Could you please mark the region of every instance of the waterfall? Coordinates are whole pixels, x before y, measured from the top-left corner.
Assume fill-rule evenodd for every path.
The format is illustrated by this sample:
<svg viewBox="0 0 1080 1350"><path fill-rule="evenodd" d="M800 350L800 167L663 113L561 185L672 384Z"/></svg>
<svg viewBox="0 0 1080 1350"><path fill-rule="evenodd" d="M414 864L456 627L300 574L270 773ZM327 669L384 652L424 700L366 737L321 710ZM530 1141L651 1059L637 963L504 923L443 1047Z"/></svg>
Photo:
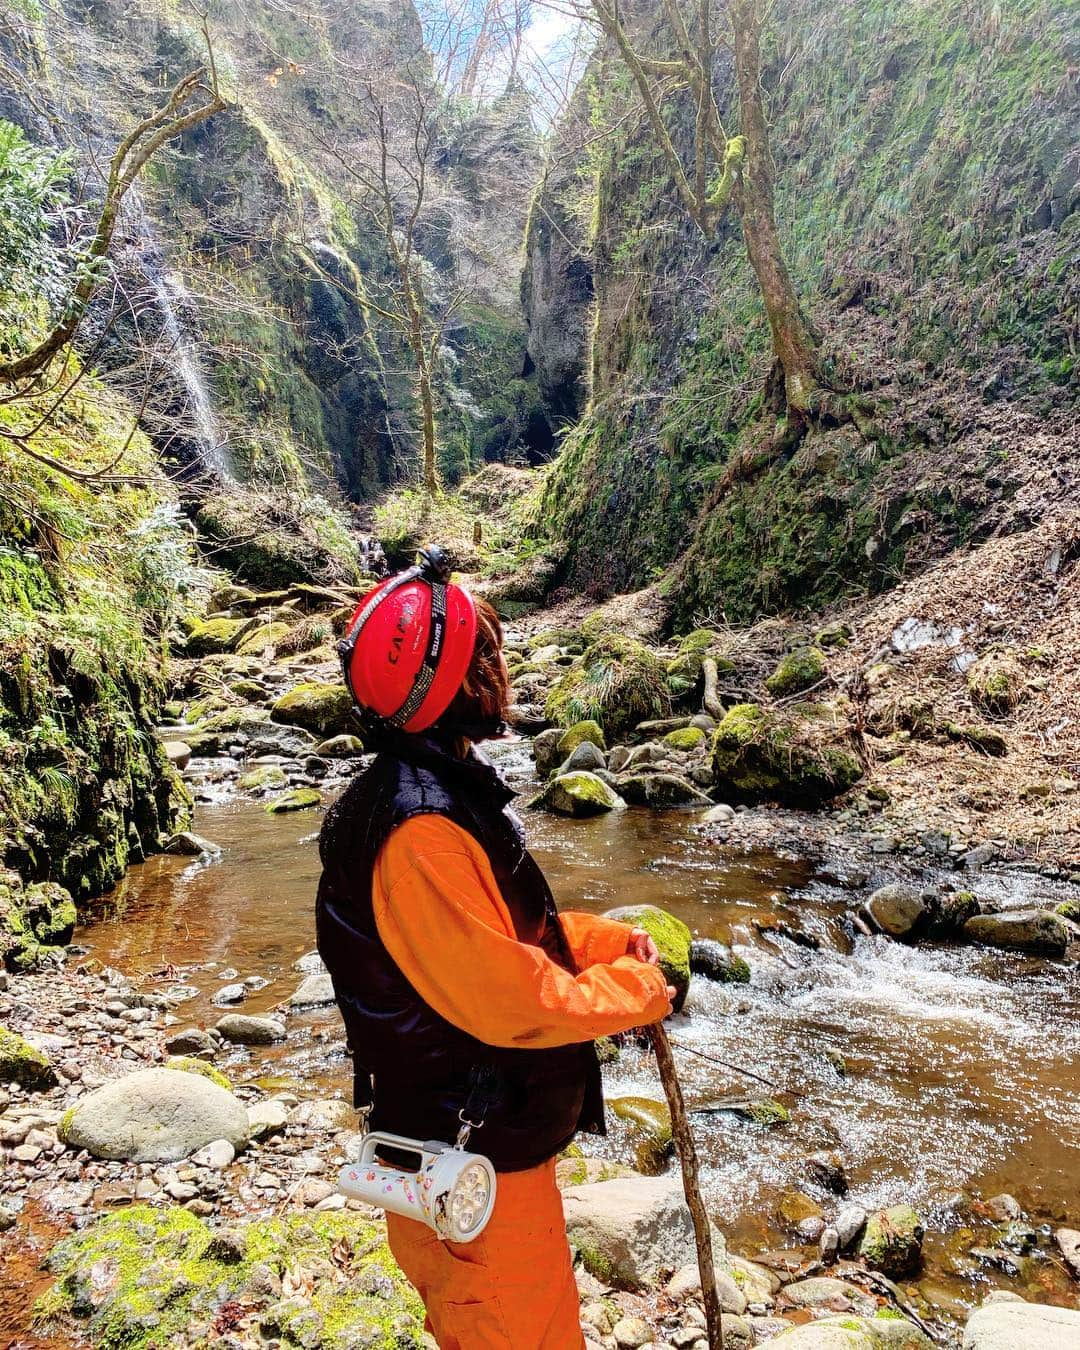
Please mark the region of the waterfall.
<svg viewBox="0 0 1080 1350"><path fill-rule="evenodd" d="M222 479L233 478L233 466L227 443L215 416L205 377L199 362L197 349L184 316L195 312L195 304L181 277L169 267L138 189L133 187L127 195L124 210L132 231L138 266L154 297L156 309L162 321L162 336L168 348L161 361L184 393L183 406L173 416L186 425L192 442L197 446L199 459L204 469Z"/></svg>

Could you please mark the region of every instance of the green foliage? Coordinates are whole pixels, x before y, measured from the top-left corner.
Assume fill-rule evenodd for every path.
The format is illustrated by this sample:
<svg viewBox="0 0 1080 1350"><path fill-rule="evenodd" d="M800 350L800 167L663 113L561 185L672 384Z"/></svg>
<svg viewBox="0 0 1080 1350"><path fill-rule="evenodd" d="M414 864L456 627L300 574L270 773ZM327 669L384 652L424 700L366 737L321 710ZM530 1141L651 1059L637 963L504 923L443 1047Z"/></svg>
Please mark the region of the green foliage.
<svg viewBox="0 0 1080 1350"><path fill-rule="evenodd" d="M642 721L665 715L670 706L663 664L651 649L631 638L610 634L594 642L553 688L548 696L545 712L551 721L566 727L591 721L599 724L608 738L617 739Z"/></svg>
<svg viewBox="0 0 1080 1350"><path fill-rule="evenodd" d="M55 242L66 221L74 218L65 185L72 166L71 154L31 144L19 127L0 118L0 331L19 317L30 294L45 299L47 311L55 312L67 293L67 250ZM2 333L8 342L21 345L19 331Z"/></svg>

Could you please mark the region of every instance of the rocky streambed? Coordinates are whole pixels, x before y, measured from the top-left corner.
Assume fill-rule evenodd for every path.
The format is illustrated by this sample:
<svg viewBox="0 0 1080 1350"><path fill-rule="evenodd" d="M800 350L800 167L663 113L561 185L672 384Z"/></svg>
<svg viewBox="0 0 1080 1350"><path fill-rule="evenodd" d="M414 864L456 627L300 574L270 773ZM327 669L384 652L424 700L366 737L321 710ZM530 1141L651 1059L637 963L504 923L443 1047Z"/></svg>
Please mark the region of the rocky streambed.
<svg viewBox="0 0 1080 1350"><path fill-rule="evenodd" d="M956 1344L1030 1347L1080 1344L1078 1290L1080 1005L1068 869L1042 870L969 837L885 850L871 795L814 814L717 800L715 727L687 711L653 725L548 733L493 749L527 802L530 839L563 905L661 907L665 955L687 988L686 1005L669 1025L701 1143L707 1199L718 1228L729 1345L854 1346ZM13 1034L0 1045L3 1258L28 1274L0 1319L24 1343L35 1298L40 1336L62 1345L81 1332L100 1345L412 1345L422 1338L416 1305L387 1260L376 1213L343 1202L332 1179L358 1146L342 1031L312 945L319 811L357 766L359 751L326 646L332 598L307 592L259 606L235 594L210 632L194 623L163 738L197 801L194 828L131 873L73 944L0 990L0 1022ZM588 1340L607 1347L701 1345L688 1217L681 1203L652 1061L633 1041L605 1049L612 1133L561 1162ZM577 658L565 644L519 639L515 661L529 726ZM545 772L578 778L556 802Z"/></svg>

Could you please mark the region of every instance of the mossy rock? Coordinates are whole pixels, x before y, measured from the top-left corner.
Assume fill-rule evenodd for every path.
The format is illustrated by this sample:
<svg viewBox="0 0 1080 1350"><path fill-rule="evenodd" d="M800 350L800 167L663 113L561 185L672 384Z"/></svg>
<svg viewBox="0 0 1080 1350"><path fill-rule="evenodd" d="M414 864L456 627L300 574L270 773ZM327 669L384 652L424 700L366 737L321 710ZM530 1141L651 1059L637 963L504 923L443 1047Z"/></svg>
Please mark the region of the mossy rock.
<svg viewBox="0 0 1080 1350"><path fill-rule="evenodd" d="M632 1126L631 1141L634 1147L637 1170L646 1175L657 1175L663 1172L674 1148L670 1110L665 1102L638 1096L627 1096L610 1100L607 1104L613 1115Z"/></svg>
<svg viewBox="0 0 1080 1350"><path fill-rule="evenodd" d="M910 1205L901 1204L870 1214L858 1246L858 1254L871 1269L879 1271L893 1279L903 1278L916 1272L921 1262L922 1245L925 1229L919 1216Z"/></svg>
<svg viewBox="0 0 1080 1350"><path fill-rule="evenodd" d="M804 691L822 680L826 672L826 660L824 652L816 647L802 647L791 651L782 658L772 674L765 682L768 690L776 699Z"/></svg>
<svg viewBox="0 0 1080 1350"><path fill-rule="evenodd" d="M602 1065L617 1063L621 1055L620 1045L611 1037L605 1036L596 1039L593 1043L598 1062Z"/></svg>
<svg viewBox="0 0 1080 1350"><path fill-rule="evenodd" d="M712 765L717 788L724 797L744 801L776 800L793 805L818 806L850 788L862 777L862 766L856 754L852 733L846 719L822 705L798 704L781 712L746 703L730 707L715 731L712 749Z"/></svg>
<svg viewBox="0 0 1080 1350"><path fill-rule="evenodd" d="M574 666L570 667L550 692L545 705L545 713L550 721L567 728L587 719L599 723L606 736L616 739L631 730L641 721L666 715L670 704L665 666L656 653L637 640L609 633L592 644Z"/></svg>
<svg viewBox="0 0 1080 1350"><path fill-rule="evenodd" d="M663 743L674 751L681 752L691 752L701 747L707 739L705 733L700 727L692 726L687 726L669 732L663 739Z"/></svg>
<svg viewBox="0 0 1080 1350"><path fill-rule="evenodd" d="M194 1057L182 1056L170 1056L165 1062L164 1067L168 1069L184 1072L194 1073L204 1077L227 1091L233 1091L233 1084L226 1075L212 1065L203 1060Z"/></svg>
<svg viewBox="0 0 1080 1350"><path fill-rule="evenodd" d="M749 1123L767 1128L774 1128L791 1124L791 1112L781 1103L771 1098L742 1098L705 1104L696 1108L692 1108L692 1113L713 1114L730 1114Z"/></svg>
<svg viewBox="0 0 1080 1350"><path fill-rule="evenodd" d="M847 647L853 635L853 629L847 624L841 621L834 621L821 628L814 636L814 645L821 649L839 649Z"/></svg>
<svg viewBox="0 0 1080 1350"><path fill-rule="evenodd" d="M250 619L235 619L223 617L216 617L203 620L192 620L189 626L186 648L189 655L196 656L205 656L233 651L241 634L252 625Z"/></svg>
<svg viewBox="0 0 1080 1350"><path fill-rule="evenodd" d="M1055 913L1069 921L1080 924L1080 900L1066 900L1055 907Z"/></svg>
<svg viewBox="0 0 1080 1350"><path fill-rule="evenodd" d="M287 638L292 631L293 626L284 622L275 621L268 624L256 624L238 643L235 649L238 655L257 655L269 649L274 649Z"/></svg>
<svg viewBox="0 0 1080 1350"><path fill-rule="evenodd" d="M55 883L43 882L26 887L22 902L25 918L36 941L44 946L55 947L64 945L70 942L77 920L77 913L75 903L67 889Z"/></svg>
<svg viewBox="0 0 1080 1350"><path fill-rule="evenodd" d="M607 748L603 730L598 723L592 720L586 720L577 723L562 733L557 742L557 749L560 759L566 759L581 743L588 742L605 752Z"/></svg>
<svg viewBox="0 0 1080 1350"><path fill-rule="evenodd" d="M556 776L532 802L531 806L549 810L561 815L573 817L586 817L605 813L621 806L623 801L603 780L593 773L582 770Z"/></svg>
<svg viewBox="0 0 1080 1350"><path fill-rule="evenodd" d="M675 916L657 906L645 905L618 907L607 912L606 917L646 931L655 943L659 953L661 967L668 981L677 990L672 1009L677 1012L681 1009L689 989L691 933L687 925Z"/></svg>
<svg viewBox="0 0 1080 1350"><path fill-rule="evenodd" d="M239 788L249 791L264 791L281 789L285 787L288 780L285 771L278 765L260 765L242 775L239 780Z"/></svg>
<svg viewBox="0 0 1080 1350"><path fill-rule="evenodd" d="M297 726L324 738L337 735L354 733L357 725L352 697L344 686L311 682L298 685L276 701L271 710L271 719L278 723Z"/></svg>
<svg viewBox="0 0 1080 1350"><path fill-rule="evenodd" d="M0 1082L16 1083L28 1091L44 1091L57 1085L58 1079L47 1056L19 1035L0 1025Z"/></svg>
<svg viewBox="0 0 1080 1350"><path fill-rule="evenodd" d="M294 1346L316 1346L324 1350L397 1350L422 1344L423 1306L390 1255L383 1225L351 1211L250 1219L240 1228L214 1229L186 1209L139 1206L103 1217L58 1243L45 1263L57 1281L38 1302L34 1313L39 1323L84 1331L93 1345L109 1350L152 1350L167 1345L209 1345L215 1342L222 1309L240 1307L258 1322L261 1331ZM333 1270L334 1276L319 1276L304 1297L281 1299L273 1278L288 1270ZM99 1282L102 1269L111 1272L105 1287Z"/></svg>
<svg viewBox="0 0 1080 1350"><path fill-rule="evenodd" d="M559 727L545 729L535 737L532 743L532 751L536 766L537 776L542 780L546 779L552 771L560 765L565 757L559 751L559 743L565 733Z"/></svg>
<svg viewBox="0 0 1080 1350"><path fill-rule="evenodd" d="M322 795L317 789L306 787L297 787L268 803L265 807L266 812L271 815L284 814L317 807L322 804Z"/></svg>
<svg viewBox="0 0 1080 1350"><path fill-rule="evenodd" d="M993 716L1005 717L1017 707L1023 696L1023 672L1017 661L1007 654L990 654L977 661L968 672L967 684L969 696L976 705Z"/></svg>
<svg viewBox="0 0 1080 1350"><path fill-rule="evenodd" d="M257 681L246 679L241 679L231 683L228 687L230 694L243 700L248 703L262 702L267 696L267 691Z"/></svg>
<svg viewBox="0 0 1080 1350"><path fill-rule="evenodd" d="M944 726L945 733L952 740L965 743L984 754L993 757L1004 757L1008 752L1008 743L1005 737L995 729L977 724L963 725L948 721Z"/></svg>

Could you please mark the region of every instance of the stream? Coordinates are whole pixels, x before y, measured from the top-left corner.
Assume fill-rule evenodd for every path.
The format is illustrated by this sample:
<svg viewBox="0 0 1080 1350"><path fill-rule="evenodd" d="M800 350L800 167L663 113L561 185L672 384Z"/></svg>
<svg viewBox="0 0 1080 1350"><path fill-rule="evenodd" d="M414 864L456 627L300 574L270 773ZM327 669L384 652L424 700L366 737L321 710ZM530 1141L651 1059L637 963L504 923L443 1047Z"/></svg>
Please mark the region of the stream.
<svg viewBox="0 0 1080 1350"><path fill-rule="evenodd" d="M656 902L680 916L696 935L730 941L752 966L750 985L720 985L695 976L685 1012L669 1024L690 1106L723 1098L773 1096L791 1109L792 1124L769 1130L716 1113L696 1115L707 1198L733 1249L749 1255L791 1243L775 1210L783 1192L802 1189L831 1213L838 1202L806 1179L802 1159L817 1148L840 1149L854 1200L867 1208L908 1201L921 1211L929 1229L921 1291L948 1313L979 1302L990 1282L1036 1299L1075 1306L1075 1285L1053 1260L1028 1262L1014 1279L979 1265L966 1254L974 1239L958 1234L958 1192L985 1199L1006 1190L1017 1198L1035 1226L1080 1221L1080 968L973 946L913 946L854 933L845 917L855 905L839 867L820 873L800 858L732 851L712 838L693 813L628 810L580 821L526 811L529 842L563 907L601 911L618 904ZM263 1012L286 1000L301 979L292 964L314 946L313 901L319 871L315 814L270 816L259 803L234 799L200 806L194 827L224 849L210 864L162 854L131 870L98 920L78 933L97 959L130 975L154 976L154 987L187 997L175 1014L184 1022L212 1023L225 1011L210 1000L222 984L256 975L269 981L245 1000L243 1011ZM237 1083L348 1095L350 1071L336 1009L290 1015L288 1041L267 1049L228 1048L220 1063ZM631 1047L605 1073L606 1095L662 1095L649 1058ZM1036 874L983 873L977 880L978 894L1021 907L1050 885ZM496 746L494 755L514 784L527 792L536 784L525 742ZM587 1150L631 1161L630 1143L618 1124L606 1141L584 1141ZM778 920L820 944L816 950L761 928ZM773 1088L693 1054L695 1050L751 1071Z"/></svg>

